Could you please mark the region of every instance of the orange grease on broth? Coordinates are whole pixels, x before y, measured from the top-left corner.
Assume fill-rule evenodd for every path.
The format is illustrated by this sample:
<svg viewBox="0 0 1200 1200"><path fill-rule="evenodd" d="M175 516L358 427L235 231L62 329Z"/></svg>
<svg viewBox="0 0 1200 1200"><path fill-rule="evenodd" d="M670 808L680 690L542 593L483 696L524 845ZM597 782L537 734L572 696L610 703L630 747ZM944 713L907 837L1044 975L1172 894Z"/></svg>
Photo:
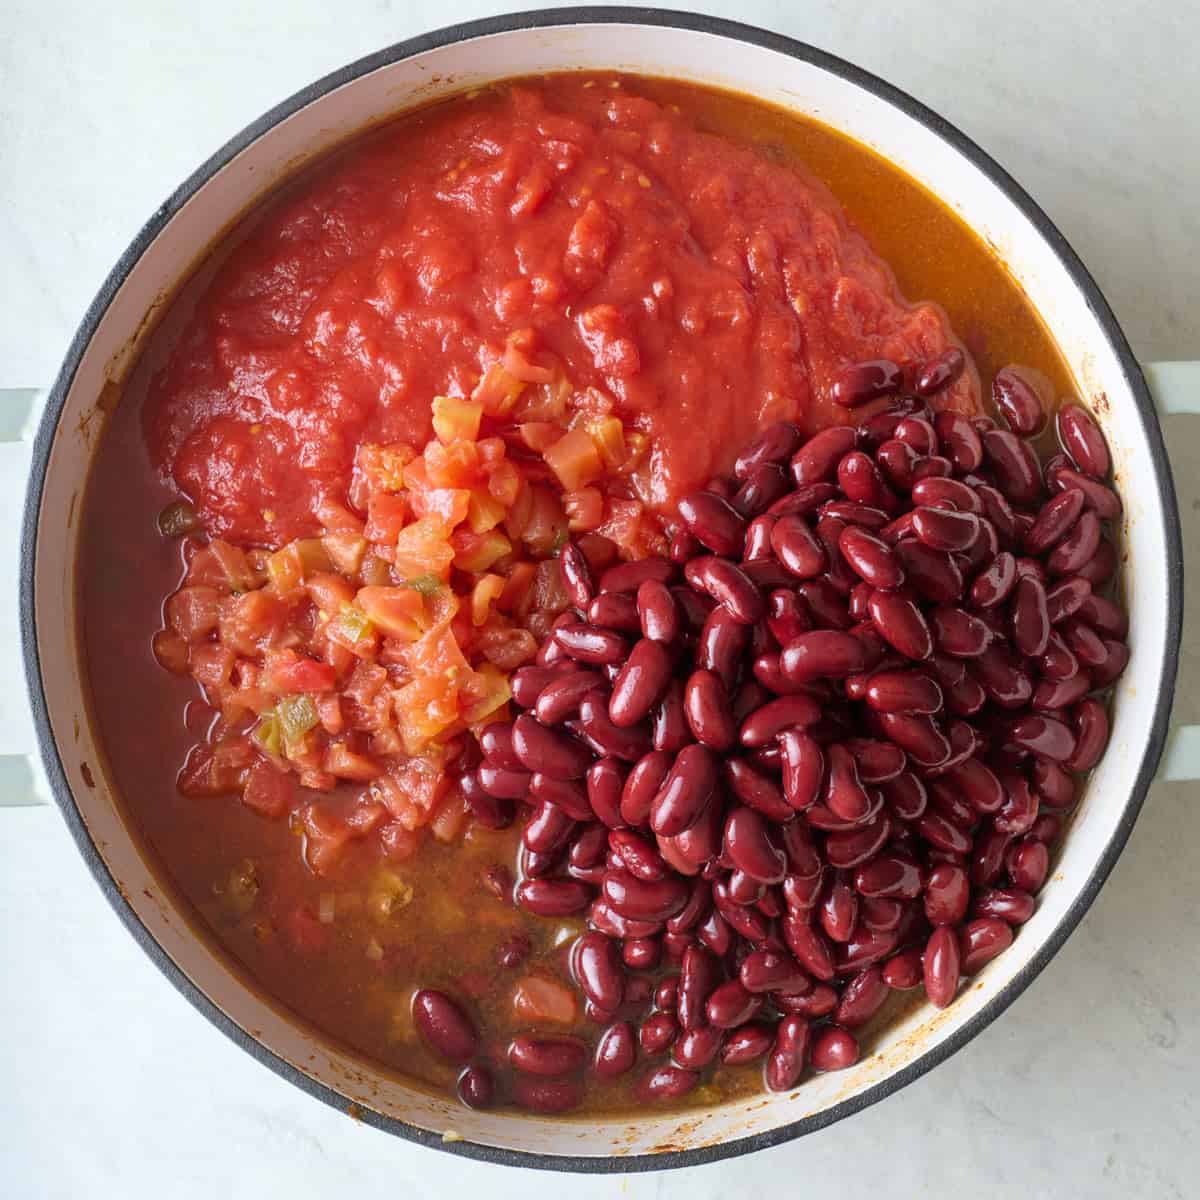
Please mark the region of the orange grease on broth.
<svg viewBox="0 0 1200 1200"><path fill-rule="evenodd" d="M186 799L174 789L175 772L198 732L185 727L185 707L196 695L194 684L161 671L150 653L150 636L161 624L160 602L180 578L179 546L157 535L154 516L175 494L152 469L143 434L139 393L145 386L145 369L110 419L89 485L81 550L83 659L110 774L144 843L217 941L264 992L331 1039L391 1071L441 1091L451 1085L455 1071L423 1049L407 1021L406 997L412 985L446 985L469 994L482 1020L484 1053L500 1052L514 1028L510 1000L515 979L528 972L555 975L564 971L561 939L583 923L535 919L497 902L479 881L489 864L512 863L520 832L472 829L461 843L447 847L428 839L417 856L390 869L413 889L412 902L383 926L368 912L380 865L364 844L351 843L334 877L315 879L301 863L298 835L245 809L236 798ZM735 95L662 80L638 79L624 84L663 103L679 105L702 128L757 148L772 160L798 163L831 189L858 230L890 265L904 296L936 300L973 353L985 387L996 368L1013 361L1034 367L1049 377L1060 395L1071 387L1068 371L1033 308L1005 269L958 219L919 185L864 147L813 121ZM300 898L316 909L322 892L340 899L325 955L299 959L271 929ZM710 1105L760 1088L759 1068L723 1069L688 1098L688 1105ZM495 966L496 945L516 931L531 938L533 953L521 972ZM619 1111L631 1108L630 1077L589 1091L591 1111ZM246 914L229 901L230 884L246 859L254 863L258 899ZM180 326L169 312L143 357L160 362L165 338ZM369 936L387 944L385 964L378 970L363 955ZM400 120L423 121L432 113L472 103L461 97ZM574 1029L591 1036L596 1029L579 1018Z"/></svg>

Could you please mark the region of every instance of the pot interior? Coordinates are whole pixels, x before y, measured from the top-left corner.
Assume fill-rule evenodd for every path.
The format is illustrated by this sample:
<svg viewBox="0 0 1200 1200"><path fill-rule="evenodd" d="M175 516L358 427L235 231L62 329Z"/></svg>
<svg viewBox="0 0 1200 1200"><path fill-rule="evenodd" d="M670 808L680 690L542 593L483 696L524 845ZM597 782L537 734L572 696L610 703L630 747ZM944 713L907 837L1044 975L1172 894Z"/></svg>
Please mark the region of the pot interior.
<svg viewBox="0 0 1200 1200"><path fill-rule="evenodd" d="M473 35L388 62L392 51L289 104L217 156L163 208L115 272L88 319L56 394L63 404L53 432L37 517L34 590L41 691L65 781L89 835L100 870L115 882L114 902L127 907L183 976L261 1056L255 1041L339 1106L408 1123L432 1143L448 1137L508 1151L599 1159L698 1149L783 1130L797 1121L814 1128L866 1102L875 1088L893 1088L973 1033L1020 988L1012 982L1041 965L1113 838L1121 833L1146 751L1168 652L1169 549L1152 444L1129 376L1098 312L1050 242L1002 186L913 112L813 52L788 53L777 38L756 45L697 28L612 23L521 28ZM190 926L189 918L143 858L101 769L77 666L75 551L81 491L105 413L139 347L138 337L202 251L278 181L363 128L415 105L501 77L573 69L619 69L722 86L816 118L874 149L934 192L1004 259L1043 316L1112 447L1117 483L1125 500L1126 597L1131 617L1131 663L1115 695L1112 746L1097 770L1035 915L1010 950L984 970L948 1011L917 1006L883 1036L878 1052L847 1072L810 1078L792 1093L752 1097L709 1111L570 1121L473 1112L385 1076L265 1002Z"/></svg>

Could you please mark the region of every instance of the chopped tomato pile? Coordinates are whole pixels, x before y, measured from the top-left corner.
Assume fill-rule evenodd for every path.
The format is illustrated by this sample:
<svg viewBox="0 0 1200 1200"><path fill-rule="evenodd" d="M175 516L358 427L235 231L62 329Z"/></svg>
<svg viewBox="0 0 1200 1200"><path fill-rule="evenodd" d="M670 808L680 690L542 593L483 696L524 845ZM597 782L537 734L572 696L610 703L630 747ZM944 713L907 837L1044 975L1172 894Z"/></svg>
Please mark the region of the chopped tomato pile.
<svg viewBox="0 0 1200 1200"><path fill-rule="evenodd" d="M433 438L424 446L360 444L346 505L326 498L317 509L325 531L269 550L194 536L195 518L186 504L174 504L159 521L165 533L185 534L186 577L165 604L165 626L154 638L155 655L166 669L193 677L214 713L205 740L192 749L179 777L181 791L195 797L239 794L246 805L270 819L294 813L306 836L308 864L321 872L348 840L376 834L386 855L401 859L415 850L418 830L438 820L450 836L462 826L467 810L454 780L478 758L472 731L507 714L509 673L533 659L551 621L568 606L555 554L574 535L595 566L663 547L661 528L620 480L645 452L645 438L627 432L597 392L573 393L552 356L538 353L528 332L510 335L503 357L485 370L469 397L437 396L432 403ZM301 801L300 790L329 794L341 784L359 789L351 805Z"/></svg>

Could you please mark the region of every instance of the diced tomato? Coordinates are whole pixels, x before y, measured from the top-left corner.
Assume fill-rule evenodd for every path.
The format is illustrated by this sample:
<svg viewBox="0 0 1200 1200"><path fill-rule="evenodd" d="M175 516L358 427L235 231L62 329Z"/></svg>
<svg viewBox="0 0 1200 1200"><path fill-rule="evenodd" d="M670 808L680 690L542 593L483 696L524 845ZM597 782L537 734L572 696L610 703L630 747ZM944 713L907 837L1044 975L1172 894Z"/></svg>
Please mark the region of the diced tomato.
<svg viewBox="0 0 1200 1200"><path fill-rule="evenodd" d="M192 676L207 693L218 698L223 689L228 686L236 658L235 652L230 648L216 644L204 644L193 647L190 656L190 669Z"/></svg>
<svg viewBox="0 0 1200 1200"><path fill-rule="evenodd" d="M562 504L568 523L568 528L574 533L592 532L600 526L604 518L604 498L602 492L596 487L589 486L578 490L565 493L562 499Z"/></svg>
<svg viewBox="0 0 1200 1200"><path fill-rule="evenodd" d="M345 728L345 723L341 696L333 693L327 693L316 697L314 701L321 724L327 733L334 735L342 733Z"/></svg>
<svg viewBox="0 0 1200 1200"><path fill-rule="evenodd" d="M543 457L554 472L564 489L568 491L575 491L592 483L603 474L604 466L596 446L590 435L581 427L569 431L543 451Z"/></svg>
<svg viewBox="0 0 1200 1200"><path fill-rule="evenodd" d="M356 837L364 836L385 823L389 818L386 807L379 801L370 797L369 793L364 793L346 818L346 825Z"/></svg>
<svg viewBox="0 0 1200 1200"><path fill-rule="evenodd" d="M469 813L466 802L458 789L454 788L448 791L438 806L429 826L431 833L436 840L443 843L449 843L459 839L466 826Z"/></svg>
<svg viewBox="0 0 1200 1200"><path fill-rule="evenodd" d="M512 697L506 674L489 663L483 663L478 670L464 676L459 687L463 721L470 727L490 719L496 719L495 713Z"/></svg>
<svg viewBox="0 0 1200 1200"><path fill-rule="evenodd" d="M356 604L371 623L388 636L396 637L408 642L416 640L428 626L424 597L414 587L367 587L359 589L356 598Z"/></svg>
<svg viewBox="0 0 1200 1200"><path fill-rule="evenodd" d="M268 674L269 685L280 694L310 693L330 691L335 685L337 677L332 667L316 660L300 656L291 651L286 651L279 654L271 663Z"/></svg>
<svg viewBox="0 0 1200 1200"><path fill-rule="evenodd" d="M436 441L430 441L425 448L423 458L426 487L469 488L480 478L480 457L478 447L472 442L458 441L445 446ZM415 477L415 462L406 474L407 479L411 474Z"/></svg>
<svg viewBox="0 0 1200 1200"><path fill-rule="evenodd" d="M534 554L545 557L558 549L567 535L567 523L560 501L551 489L543 485L534 485L530 487L531 509L527 523L520 537Z"/></svg>
<svg viewBox="0 0 1200 1200"><path fill-rule="evenodd" d="M305 858L312 870L319 875L328 873L341 855L342 850L352 835L352 830L325 804L310 804L303 807L301 825L305 838Z"/></svg>
<svg viewBox="0 0 1200 1200"><path fill-rule="evenodd" d="M160 666L175 674L183 676L188 674L189 660L189 643L179 634L170 628L157 631L152 640L152 651ZM487 578L499 578L493 576Z"/></svg>
<svg viewBox="0 0 1200 1200"><path fill-rule="evenodd" d="M193 643L202 641L217 628L220 614L219 606L221 595L214 587L197 585L182 587L167 599L165 609L168 625L186 641Z"/></svg>
<svg viewBox="0 0 1200 1200"><path fill-rule="evenodd" d="M507 508L516 503L522 484L521 474L515 464L508 460L497 463L490 471L488 478L488 491L497 502Z"/></svg>
<svg viewBox="0 0 1200 1200"><path fill-rule="evenodd" d="M383 768L375 760L354 751L345 743L335 742L330 745L325 752L324 769L329 773L339 778L360 782L370 782L383 774Z"/></svg>
<svg viewBox="0 0 1200 1200"><path fill-rule="evenodd" d="M489 366L472 393L472 399L481 402L484 412L493 417L505 417L511 412L525 386L523 382L509 373L499 361Z"/></svg>
<svg viewBox="0 0 1200 1200"><path fill-rule="evenodd" d="M273 593L262 588L227 598L221 605L220 630L221 642L242 655L253 655L272 642L282 630L287 618L287 608L283 601Z"/></svg>
<svg viewBox="0 0 1200 1200"><path fill-rule="evenodd" d="M558 441L562 435L562 427L556 423L548 421L530 421L523 423L518 427L521 438L525 445L534 453L541 454Z"/></svg>
<svg viewBox="0 0 1200 1200"><path fill-rule="evenodd" d="M306 588L314 604L328 616L333 616L341 612L345 606L351 604L355 598L355 589L345 578L330 572L320 572L307 579Z"/></svg>
<svg viewBox="0 0 1200 1200"><path fill-rule="evenodd" d="M478 436L483 409L482 401L449 396L434 397L432 421L435 434L444 444L457 440L475 441Z"/></svg>
<svg viewBox="0 0 1200 1200"><path fill-rule="evenodd" d="M406 762L394 765L372 785L372 794L384 804L395 820L405 829L411 831L422 827L427 824L437 803L449 785L440 764L421 758L414 758Z"/></svg>
<svg viewBox="0 0 1200 1200"><path fill-rule="evenodd" d="M532 661L536 656L538 645L537 639L526 629L493 623L489 623L477 631L474 647L491 663L504 672L510 672Z"/></svg>
<svg viewBox="0 0 1200 1200"><path fill-rule="evenodd" d="M497 527L507 514L507 506L495 497L487 490L476 488L471 491L466 519L471 531L478 535Z"/></svg>
<svg viewBox="0 0 1200 1200"><path fill-rule="evenodd" d="M549 383L554 377L553 367L538 364L533 361L534 347L536 336L532 330L527 329L515 332L507 338L502 362L504 368L512 377L525 383Z"/></svg>
<svg viewBox="0 0 1200 1200"><path fill-rule="evenodd" d="M395 495L383 492L378 492L371 495L367 505L368 517L364 535L367 540L374 543L391 543L395 541L408 518L408 503L404 495Z"/></svg>
<svg viewBox="0 0 1200 1200"><path fill-rule="evenodd" d="M413 513L420 518L429 517L438 519L445 530L452 529L467 519L473 493L469 490L461 488L447 488L437 487L413 494Z"/></svg>
<svg viewBox="0 0 1200 1200"><path fill-rule="evenodd" d="M279 819L289 812L294 802L295 795L293 777L260 758L249 768L242 794L242 801L246 806L268 818Z"/></svg>
<svg viewBox="0 0 1200 1200"><path fill-rule="evenodd" d="M453 563L460 570L475 574L486 571L512 551L512 542L496 528L477 535L468 529L458 529L450 536L450 545L453 549Z"/></svg>
<svg viewBox="0 0 1200 1200"><path fill-rule="evenodd" d="M447 539L447 530L438 518L428 517L415 522L400 532L396 542L394 567L403 578L412 579L427 575L445 579L454 558L454 551Z"/></svg>
<svg viewBox="0 0 1200 1200"><path fill-rule="evenodd" d="M420 833L407 829L400 821L394 820L382 826L380 830L380 844L384 856L394 862L404 861L412 857L418 850L420 843Z"/></svg>
<svg viewBox="0 0 1200 1200"><path fill-rule="evenodd" d="M545 977L530 975L519 980L513 992L513 1007L515 1015L524 1022L531 1024L547 1022L568 1025L573 1023L576 1017L577 1003L574 995L565 985Z"/></svg>
<svg viewBox="0 0 1200 1200"><path fill-rule="evenodd" d="M511 614L521 612L532 592L536 568L534 564L527 562L518 562L513 566L506 579L504 588L497 604L501 611Z"/></svg>
<svg viewBox="0 0 1200 1200"><path fill-rule="evenodd" d="M492 605L501 597L507 582L502 576L488 573L482 576L476 583L472 591L471 606L471 621L476 626L483 626L491 613ZM186 670L186 645L185 649L184 673Z"/></svg>

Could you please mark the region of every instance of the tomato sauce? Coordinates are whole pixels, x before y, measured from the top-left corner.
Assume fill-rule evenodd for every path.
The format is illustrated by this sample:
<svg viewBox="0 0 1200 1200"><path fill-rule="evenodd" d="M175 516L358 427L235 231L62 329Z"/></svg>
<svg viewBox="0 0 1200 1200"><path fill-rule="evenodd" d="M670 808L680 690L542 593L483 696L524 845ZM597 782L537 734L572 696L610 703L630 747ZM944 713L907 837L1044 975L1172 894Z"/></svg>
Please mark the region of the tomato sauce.
<svg viewBox="0 0 1200 1200"><path fill-rule="evenodd" d="M645 458L604 499L659 512L722 469L765 422L789 417L811 430L845 417L831 402L830 383L847 363L887 355L912 370L949 345L966 345L975 362L943 402L968 411L981 406L979 378L1014 360L1041 371L1061 395L1071 382L1035 311L998 261L942 206L891 165L822 126L738 97L666 81L572 75L495 86L406 116L319 164L250 216L202 267L150 341L110 421L89 483L82 543L82 652L110 776L140 837L212 937L277 1002L377 1065L443 1090L455 1075L415 1037L408 1009L414 987L444 987L473 1005L495 1055L516 1030L590 1030L566 977L565 946L583 921L538 919L496 899L497 868L512 863L520 829L458 828L399 862L375 841L352 841L318 873L304 856L304 825L267 819L232 795L181 795L176 774L214 718L192 680L163 672L151 643L184 570L179 542L160 536L155 517L185 495L207 534L248 550L321 533L331 504L355 512L355 456L364 443L423 445L431 436L431 397L470 396L516 330L531 332L534 357L570 382L565 410L523 412L526 424L562 423L603 396L602 410L645 437ZM708 1105L760 1085L759 1068L719 1069L688 1101ZM588 1109L629 1108L626 1082L589 1086ZM320 801L333 814L352 812L360 790L340 785Z"/></svg>

